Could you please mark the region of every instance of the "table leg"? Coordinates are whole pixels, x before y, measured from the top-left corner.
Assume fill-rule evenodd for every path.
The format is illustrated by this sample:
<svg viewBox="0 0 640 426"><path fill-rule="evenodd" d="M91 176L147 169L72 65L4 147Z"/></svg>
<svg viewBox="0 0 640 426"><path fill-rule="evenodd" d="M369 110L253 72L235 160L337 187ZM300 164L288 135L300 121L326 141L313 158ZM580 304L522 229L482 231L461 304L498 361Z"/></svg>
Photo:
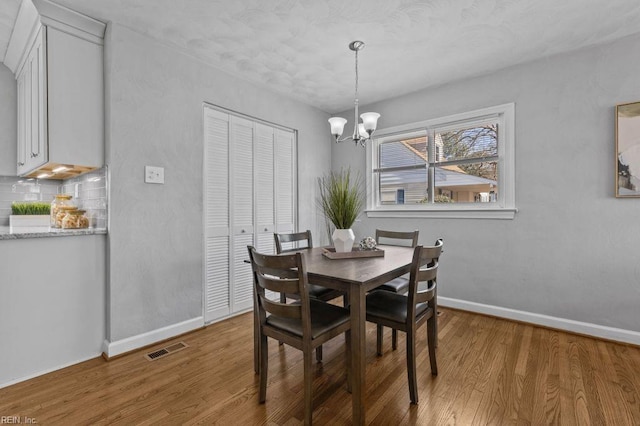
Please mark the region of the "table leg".
<svg viewBox="0 0 640 426"><path fill-rule="evenodd" d="M352 345L352 421L354 425L365 425L365 406L364 402L365 378L366 364L365 360L366 356L366 301L365 292L362 286L358 284L352 284L350 294L351 339Z"/></svg>

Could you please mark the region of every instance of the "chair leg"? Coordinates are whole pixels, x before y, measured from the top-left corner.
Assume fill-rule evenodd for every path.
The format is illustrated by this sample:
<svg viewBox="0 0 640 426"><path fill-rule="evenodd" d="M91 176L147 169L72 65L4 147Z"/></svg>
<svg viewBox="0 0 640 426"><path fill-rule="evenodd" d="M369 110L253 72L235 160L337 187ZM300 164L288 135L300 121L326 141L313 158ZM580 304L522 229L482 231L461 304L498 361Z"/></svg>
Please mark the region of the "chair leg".
<svg viewBox="0 0 640 426"><path fill-rule="evenodd" d="M312 413L313 409L312 404L312 386L313 382L312 361L312 355L311 351L303 351L304 365L304 425L312 425Z"/></svg>
<svg viewBox="0 0 640 426"><path fill-rule="evenodd" d="M285 304L286 304L286 297L285 293L280 293L280 303ZM283 344L283 342L281 341L279 341L279 345L282 346Z"/></svg>
<svg viewBox="0 0 640 426"><path fill-rule="evenodd" d="M434 319L435 336L434 347L437 348L438 346L438 321L437 317L438 313L437 294L437 290L436 288L433 299Z"/></svg>
<svg viewBox="0 0 640 426"><path fill-rule="evenodd" d="M397 346L398 334L396 329L392 329L392 350L396 350L397 348Z"/></svg>
<svg viewBox="0 0 640 426"><path fill-rule="evenodd" d="M351 393L352 389L352 359L351 352L352 354L351 341L351 332L352 331L348 330L345 332L346 358L345 360L346 364L347 388L347 392Z"/></svg>
<svg viewBox="0 0 640 426"><path fill-rule="evenodd" d="M436 353L435 349L437 345L437 319L434 311L434 316L427 320L427 336L429 355L432 375L437 376L438 372L437 370Z"/></svg>
<svg viewBox="0 0 640 426"><path fill-rule="evenodd" d="M383 335L383 326L379 324L377 326L377 356L382 356Z"/></svg>
<svg viewBox="0 0 640 426"><path fill-rule="evenodd" d="M348 293L345 293L343 297L343 305L345 308L349 306L349 297Z"/></svg>
<svg viewBox="0 0 640 426"><path fill-rule="evenodd" d="M416 404L418 403L417 381L416 378L416 364L415 341L415 330L408 330L406 333L406 346L407 366L407 370L409 389L411 403Z"/></svg>
<svg viewBox="0 0 640 426"><path fill-rule="evenodd" d="M322 362L323 354L322 346L320 346L316 348L316 360L319 364L320 363Z"/></svg>
<svg viewBox="0 0 640 426"><path fill-rule="evenodd" d="M260 336L259 325L258 312L257 307L254 307L253 319L254 323L253 326L254 330L254 370L256 374L260 374L260 364L261 360L260 355Z"/></svg>
<svg viewBox="0 0 640 426"><path fill-rule="evenodd" d="M268 347L267 336L261 333L260 340L260 348L259 352L260 358L260 379L259 402L264 403L266 399L267 374L268 370Z"/></svg>

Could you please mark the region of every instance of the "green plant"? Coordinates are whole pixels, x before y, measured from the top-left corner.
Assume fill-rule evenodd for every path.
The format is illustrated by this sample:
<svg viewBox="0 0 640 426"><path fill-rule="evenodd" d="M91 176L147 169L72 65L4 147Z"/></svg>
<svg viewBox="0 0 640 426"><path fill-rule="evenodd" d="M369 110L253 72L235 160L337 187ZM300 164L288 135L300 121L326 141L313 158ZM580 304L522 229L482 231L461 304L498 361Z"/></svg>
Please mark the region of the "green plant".
<svg viewBox="0 0 640 426"><path fill-rule="evenodd" d="M365 203L365 196L362 179L359 174L354 176L349 169L343 169L339 172L333 171L323 177L318 179L319 187L319 195L318 204L327 219L338 229L348 229L352 226L359 214L363 211Z"/></svg>
<svg viewBox="0 0 640 426"><path fill-rule="evenodd" d="M50 207L49 203L41 202L13 202L11 207L13 215L50 215Z"/></svg>
<svg viewBox="0 0 640 426"><path fill-rule="evenodd" d="M454 199L453 201L449 196L443 194L439 194L434 197L434 202L437 203L454 203Z"/></svg>

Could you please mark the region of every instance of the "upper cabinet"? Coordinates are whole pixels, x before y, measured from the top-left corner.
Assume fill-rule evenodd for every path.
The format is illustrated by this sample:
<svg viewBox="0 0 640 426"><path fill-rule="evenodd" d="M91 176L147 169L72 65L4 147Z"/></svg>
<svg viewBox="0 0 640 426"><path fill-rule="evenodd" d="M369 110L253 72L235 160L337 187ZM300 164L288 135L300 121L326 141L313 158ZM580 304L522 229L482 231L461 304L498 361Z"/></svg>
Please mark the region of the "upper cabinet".
<svg viewBox="0 0 640 426"><path fill-rule="evenodd" d="M23 0L7 51L4 62L16 74L17 86L17 174L21 176L60 179L65 179L104 166L104 106L103 41L105 24L45 0Z"/></svg>

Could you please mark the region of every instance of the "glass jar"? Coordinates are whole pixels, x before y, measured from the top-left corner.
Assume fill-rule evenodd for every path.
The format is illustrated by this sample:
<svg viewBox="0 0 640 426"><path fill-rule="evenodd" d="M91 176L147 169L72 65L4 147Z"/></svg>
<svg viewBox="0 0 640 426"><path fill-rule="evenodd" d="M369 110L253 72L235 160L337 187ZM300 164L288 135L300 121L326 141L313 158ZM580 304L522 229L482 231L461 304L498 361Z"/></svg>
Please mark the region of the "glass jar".
<svg viewBox="0 0 640 426"><path fill-rule="evenodd" d="M62 228L62 222L64 218L68 212L78 210L77 207L73 206L60 206L56 215L55 224L56 229L57 228Z"/></svg>
<svg viewBox="0 0 640 426"><path fill-rule="evenodd" d="M72 210L68 210L65 215L61 222L62 229L74 229L89 228L89 220L86 215L86 210L81 210L76 209Z"/></svg>
<svg viewBox="0 0 640 426"><path fill-rule="evenodd" d="M64 216L64 214L60 219L60 221L57 221L57 216L62 207L75 207L71 201L72 196L64 194L57 194L54 199L51 203L50 210L50 227L55 228L61 228L60 222Z"/></svg>

